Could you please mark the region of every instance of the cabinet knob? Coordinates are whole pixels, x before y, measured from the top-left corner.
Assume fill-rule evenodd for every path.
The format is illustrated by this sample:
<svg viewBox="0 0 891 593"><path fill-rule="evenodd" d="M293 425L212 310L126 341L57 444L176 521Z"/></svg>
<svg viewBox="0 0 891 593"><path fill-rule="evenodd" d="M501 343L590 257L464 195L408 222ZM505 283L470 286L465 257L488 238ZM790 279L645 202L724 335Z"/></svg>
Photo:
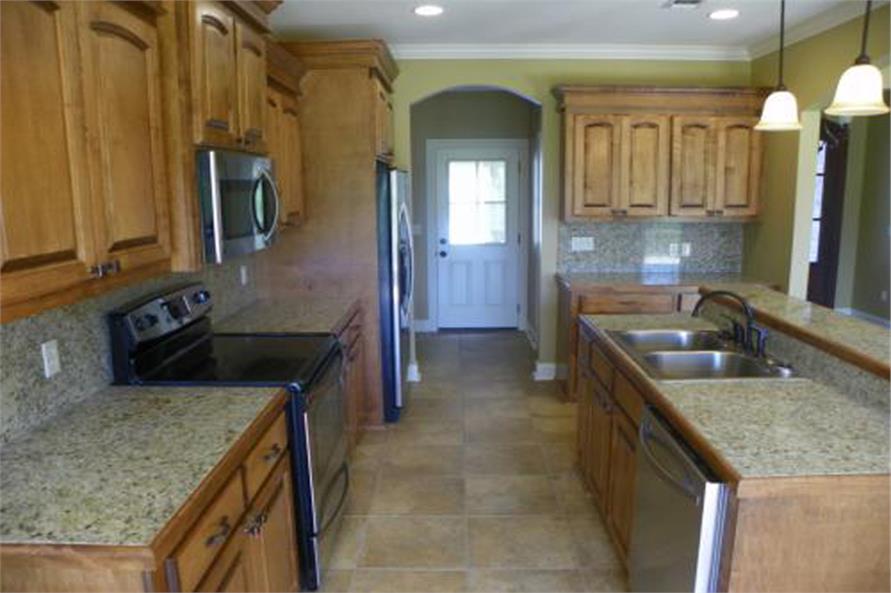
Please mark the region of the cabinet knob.
<svg viewBox="0 0 891 593"><path fill-rule="evenodd" d="M228 516L223 516L217 530L210 536L206 539L205 543L207 547L214 547L219 545L225 541L232 528L228 521Z"/></svg>

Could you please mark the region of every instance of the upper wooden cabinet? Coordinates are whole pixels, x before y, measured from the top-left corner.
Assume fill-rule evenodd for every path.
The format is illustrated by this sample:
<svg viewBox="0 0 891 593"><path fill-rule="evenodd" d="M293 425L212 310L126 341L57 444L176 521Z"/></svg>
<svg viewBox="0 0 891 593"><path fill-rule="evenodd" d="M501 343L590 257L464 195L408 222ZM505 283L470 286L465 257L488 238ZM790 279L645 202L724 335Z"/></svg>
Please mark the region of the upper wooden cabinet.
<svg viewBox="0 0 891 593"><path fill-rule="evenodd" d="M764 94L758 89L706 89L619 87L558 87L555 91L564 112L564 218L685 217L747 218L757 215L761 153L760 137L753 127Z"/></svg>
<svg viewBox="0 0 891 593"><path fill-rule="evenodd" d="M83 117L82 100L75 3L3 2L0 7L0 43L2 94L0 122L2 133L2 200L0 206L2 213L2 281L0 287L3 309L12 303L72 287L92 278L90 268L95 262L95 243L92 227L92 212Z"/></svg>
<svg viewBox="0 0 891 593"><path fill-rule="evenodd" d="M168 183L162 137L161 83L156 15L139 3L80 2L2 2L2 168L2 281L0 291L4 321L56 304L69 302L123 282L170 269L170 237L168 210Z"/></svg>
<svg viewBox="0 0 891 593"><path fill-rule="evenodd" d="M680 116L673 119L671 213L676 216L695 217L750 217L757 214L762 151L760 133L754 130L757 117L714 117Z"/></svg>
<svg viewBox="0 0 891 593"><path fill-rule="evenodd" d="M374 96L374 116L375 128L374 132L375 144L375 151L378 156L387 159L393 158L394 152L393 121L393 107L389 91L379 78L374 78L373 92Z"/></svg>
<svg viewBox="0 0 891 593"><path fill-rule="evenodd" d="M193 125L196 144L245 149L258 152L266 151L265 103L266 99L266 44L263 35L253 23L249 23L220 2L206 0L189 3L191 12Z"/></svg>

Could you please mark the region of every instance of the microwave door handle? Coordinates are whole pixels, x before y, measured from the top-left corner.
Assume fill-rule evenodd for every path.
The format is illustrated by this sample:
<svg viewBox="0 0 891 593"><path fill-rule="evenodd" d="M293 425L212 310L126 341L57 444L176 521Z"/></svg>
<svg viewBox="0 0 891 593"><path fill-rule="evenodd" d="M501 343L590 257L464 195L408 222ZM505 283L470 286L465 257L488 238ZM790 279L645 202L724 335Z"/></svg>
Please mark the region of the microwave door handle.
<svg viewBox="0 0 891 593"><path fill-rule="evenodd" d="M263 232L263 240L268 243L274 234L278 223L278 216L281 210L281 201L278 194L278 189L275 185L275 181L269 173L269 171L264 169L259 175L264 178L269 182L269 186L272 192L272 201L275 206L275 214L273 217L268 229L260 228Z"/></svg>

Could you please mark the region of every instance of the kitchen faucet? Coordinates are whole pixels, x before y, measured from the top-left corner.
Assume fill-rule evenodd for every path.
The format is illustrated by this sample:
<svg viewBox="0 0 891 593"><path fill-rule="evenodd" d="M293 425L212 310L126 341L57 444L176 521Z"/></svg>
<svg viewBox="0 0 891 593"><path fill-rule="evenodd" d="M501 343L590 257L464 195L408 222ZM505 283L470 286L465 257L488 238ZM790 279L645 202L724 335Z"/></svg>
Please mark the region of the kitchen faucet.
<svg viewBox="0 0 891 593"><path fill-rule="evenodd" d="M692 317L698 317L702 307L708 300L721 297L731 298L739 302L746 317L746 323L745 327L730 316L724 315L732 324L733 332L733 341L755 356L765 356L767 330L755 323L754 311L747 299L734 292L726 290L718 290L704 294L697 302L692 311Z"/></svg>

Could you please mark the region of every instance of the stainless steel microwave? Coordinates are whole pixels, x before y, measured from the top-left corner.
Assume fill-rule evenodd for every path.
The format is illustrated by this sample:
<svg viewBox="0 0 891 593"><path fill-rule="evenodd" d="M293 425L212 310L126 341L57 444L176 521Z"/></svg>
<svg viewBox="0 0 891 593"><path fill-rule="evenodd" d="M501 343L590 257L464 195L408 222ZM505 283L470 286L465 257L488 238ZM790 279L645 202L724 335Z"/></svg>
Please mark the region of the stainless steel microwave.
<svg viewBox="0 0 891 593"><path fill-rule="evenodd" d="M260 156L226 150L199 150L197 154L197 177L205 261L219 263L230 257L237 256L265 249L274 241L280 209L280 201L274 178L270 159Z"/></svg>

